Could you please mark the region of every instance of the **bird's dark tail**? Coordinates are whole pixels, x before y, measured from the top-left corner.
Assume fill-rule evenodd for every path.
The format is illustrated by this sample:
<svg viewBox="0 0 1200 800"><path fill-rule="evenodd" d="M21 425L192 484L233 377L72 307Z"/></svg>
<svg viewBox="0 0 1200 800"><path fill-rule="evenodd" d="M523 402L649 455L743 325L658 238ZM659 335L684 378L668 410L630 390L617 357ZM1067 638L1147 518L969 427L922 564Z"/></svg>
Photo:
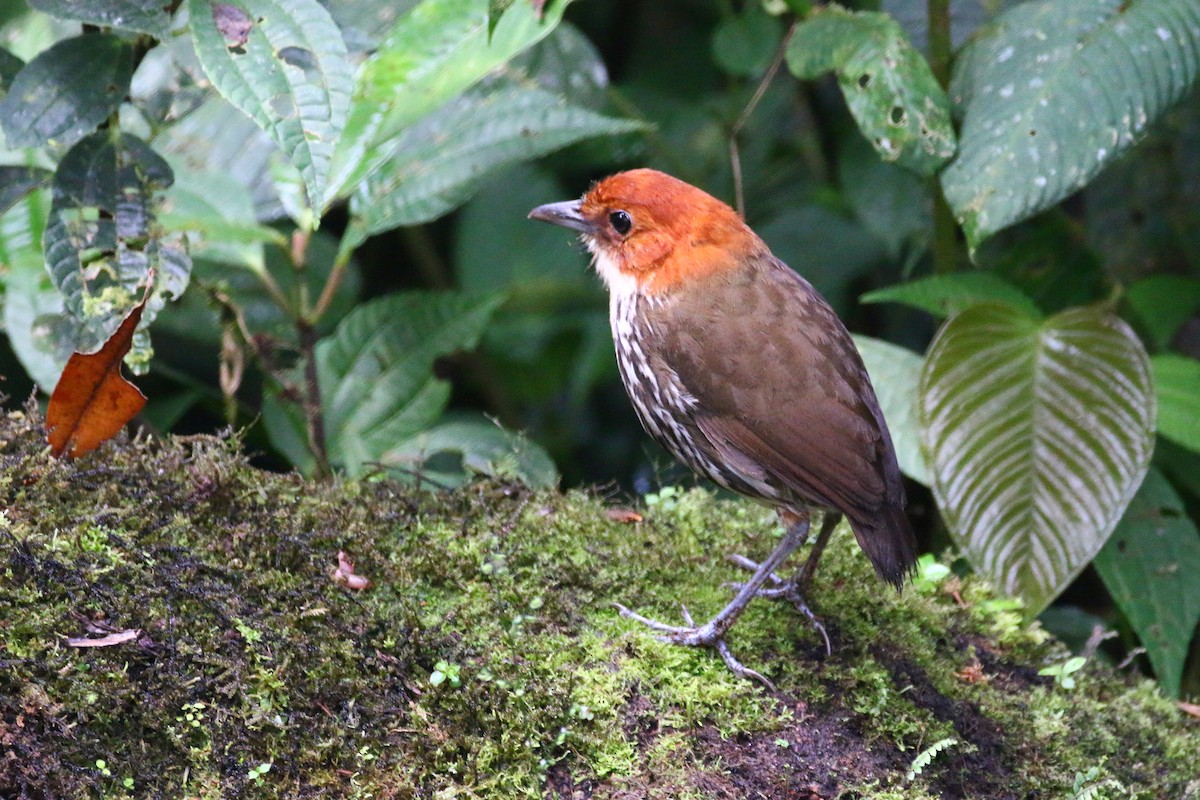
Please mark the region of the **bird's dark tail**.
<svg viewBox="0 0 1200 800"><path fill-rule="evenodd" d="M902 506L892 505L872 514L870 518L850 518L851 526L858 542L874 566L880 577L899 589L913 571L916 563L916 541L910 524Z"/></svg>

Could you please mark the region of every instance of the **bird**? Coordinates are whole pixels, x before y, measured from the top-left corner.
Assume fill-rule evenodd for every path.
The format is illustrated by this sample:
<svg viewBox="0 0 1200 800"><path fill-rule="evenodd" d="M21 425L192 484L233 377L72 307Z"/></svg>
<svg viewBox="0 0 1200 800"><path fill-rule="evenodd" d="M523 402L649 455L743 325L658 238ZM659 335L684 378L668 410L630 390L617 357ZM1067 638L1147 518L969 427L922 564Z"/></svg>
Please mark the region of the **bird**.
<svg viewBox="0 0 1200 800"><path fill-rule="evenodd" d="M844 516L880 578L900 589L916 562L914 534L905 512L905 492L894 448L875 390L852 338L832 307L807 280L778 259L732 207L697 187L662 172L644 168L619 172L593 184L581 199L538 205L527 216L577 231L609 296L610 323L620 376L638 418L647 433L679 461L720 486L775 507L785 530L777 546L760 564L739 556L733 562L753 572L725 608L704 624L696 624L683 607L684 626L654 621L616 603L619 612L658 631L667 642L715 649L735 674L773 686L763 674L744 665L730 652L725 636L754 596L788 600L817 623L803 597L828 538ZM807 540L814 514L820 514L821 526L807 560L788 581L775 573Z"/></svg>

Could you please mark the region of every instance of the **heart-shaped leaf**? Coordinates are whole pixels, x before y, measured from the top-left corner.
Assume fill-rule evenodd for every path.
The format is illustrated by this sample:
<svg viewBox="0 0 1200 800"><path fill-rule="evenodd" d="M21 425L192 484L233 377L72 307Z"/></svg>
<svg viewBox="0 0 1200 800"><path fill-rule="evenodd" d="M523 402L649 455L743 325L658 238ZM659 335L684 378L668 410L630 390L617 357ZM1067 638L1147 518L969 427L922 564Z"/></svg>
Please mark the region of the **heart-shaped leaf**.
<svg viewBox="0 0 1200 800"><path fill-rule="evenodd" d="M1181 499L1162 474L1152 468L1110 540L1096 557L1095 566L1117 603L1137 632L1165 692L1177 698L1190 642L1200 617L1200 583L1195 579L1200 573L1200 533L1188 517Z"/></svg>
<svg viewBox="0 0 1200 800"><path fill-rule="evenodd" d="M1155 400L1148 356L1130 327L1112 314L1092 308L1075 308L1041 321L1006 304L984 303L967 309L948 320L930 346L920 383L922 438L932 472L934 493L951 535L977 570L991 577L1003 590L1026 598L1029 615L1037 615L1091 560L1109 537L1145 474L1153 447Z"/></svg>

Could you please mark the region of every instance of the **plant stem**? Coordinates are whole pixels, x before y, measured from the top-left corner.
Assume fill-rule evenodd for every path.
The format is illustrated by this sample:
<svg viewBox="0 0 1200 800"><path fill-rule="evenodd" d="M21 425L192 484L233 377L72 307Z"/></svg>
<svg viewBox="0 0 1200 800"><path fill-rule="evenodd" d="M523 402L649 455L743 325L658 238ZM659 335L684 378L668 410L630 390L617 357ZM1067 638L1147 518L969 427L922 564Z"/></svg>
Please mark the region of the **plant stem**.
<svg viewBox="0 0 1200 800"><path fill-rule="evenodd" d="M945 199L939 183L935 177L931 182L931 192L933 199L933 226L931 248L934 274L946 274L954 272L958 265L957 225L953 213ZM949 89L952 50L950 15L950 0L928 0L928 34L931 70L943 89Z"/></svg>
<svg viewBox="0 0 1200 800"><path fill-rule="evenodd" d="M319 377L315 353L317 338L316 329L306 321L298 320L296 324L300 339L301 358L304 362L305 383L304 388L303 408L310 448L316 461L315 478L326 479L333 475L327 453Z"/></svg>

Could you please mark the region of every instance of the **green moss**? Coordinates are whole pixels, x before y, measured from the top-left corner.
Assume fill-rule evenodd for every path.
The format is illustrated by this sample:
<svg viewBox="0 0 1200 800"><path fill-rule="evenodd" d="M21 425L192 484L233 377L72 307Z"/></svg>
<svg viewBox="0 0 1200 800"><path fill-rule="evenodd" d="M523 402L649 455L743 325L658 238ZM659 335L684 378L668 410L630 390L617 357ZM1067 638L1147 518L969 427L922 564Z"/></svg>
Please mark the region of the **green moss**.
<svg viewBox="0 0 1200 800"><path fill-rule="evenodd" d="M778 693L732 677L715 654L665 645L611 608L615 601L665 621L681 620L681 603L699 620L717 611L730 596L722 584L740 577L723 557L734 551L761 558L780 535L770 510L697 491L662 491L638 525L610 521L597 497L484 483L439 496L384 481L319 485L250 469L235 442L201 438L110 445L77 463L50 459L35 421L13 412L0 425L0 742L0 797L27 791L58 797L596 797L846 796L868 798L1063 796L1106 782L1141 797L1181 797L1200 755L1200 733L1149 685L1088 665L1071 692L1036 673L1066 652L977 581L927 582L898 595L879 584L849 534L835 536L809 597L834 643L831 657L808 621L785 605L755 602L729 636L735 654L776 681ZM331 579L341 550L372 586L354 593ZM136 640L109 647L70 647L66 638L139 630ZM957 738L910 781L905 777L919 753L943 738Z"/></svg>

